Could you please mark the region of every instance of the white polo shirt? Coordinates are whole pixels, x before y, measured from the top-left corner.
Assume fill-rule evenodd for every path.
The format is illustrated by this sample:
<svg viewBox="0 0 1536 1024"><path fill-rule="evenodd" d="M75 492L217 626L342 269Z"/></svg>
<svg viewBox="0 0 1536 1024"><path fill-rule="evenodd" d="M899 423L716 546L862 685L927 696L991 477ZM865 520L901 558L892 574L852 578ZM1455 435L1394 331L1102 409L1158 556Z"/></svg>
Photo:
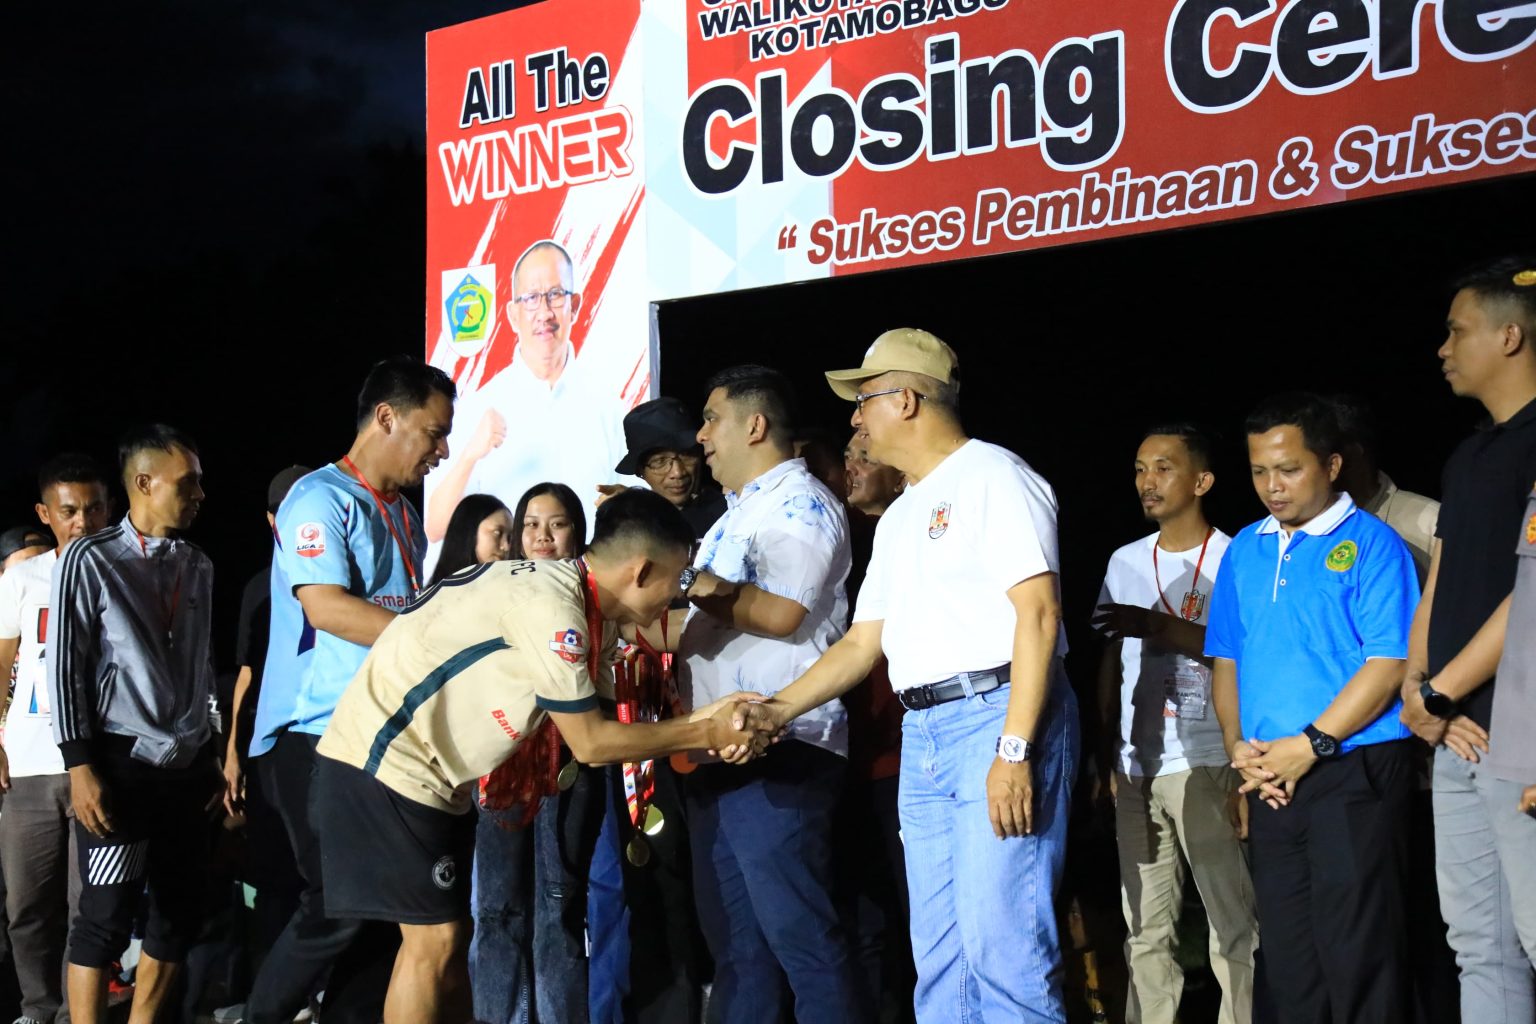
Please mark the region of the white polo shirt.
<svg viewBox="0 0 1536 1024"><path fill-rule="evenodd" d="M910 485L878 521L871 561L859 597L854 621L883 621L883 648L889 660L892 686L898 691L947 679L960 673L992 669L1011 663L1017 615L1006 593L1016 584L1046 572L1059 573L1056 497L1050 485L1017 455L998 446L972 438L920 481ZM1055 652L1058 657L1067 651L1065 629L1059 629Z"/></svg>
<svg viewBox="0 0 1536 1024"><path fill-rule="evenodd" d="M57 551L52 550L17 565L0 577L0 639L20 639L16 665L15 690L5 722L4 745L12 777L24 777L59 774L67 770L53 735L45 659L52 571L58 559ZM3 666L0 679L9 679L12 666Z"/></svg>
<svg viewBox="0 0 1536 1024"><path fill-rule="evenodd" d="M852 558L843 503L809 472L801 458L779 464L743 487L740 495L727 493L727 511L706 534L694 564L730 582L749 582L768 592L795 601L808 610L800 627L787 638L761 637L741 632L694 607L690 609L678 648L679 686L683 700L690 708L706 705L729 694L748 690L772 695L796 679L844 634L847 611L845 585ZM834 700L796 719L787 730L793 737L847 756L847 719L841 700Z"/></svg>

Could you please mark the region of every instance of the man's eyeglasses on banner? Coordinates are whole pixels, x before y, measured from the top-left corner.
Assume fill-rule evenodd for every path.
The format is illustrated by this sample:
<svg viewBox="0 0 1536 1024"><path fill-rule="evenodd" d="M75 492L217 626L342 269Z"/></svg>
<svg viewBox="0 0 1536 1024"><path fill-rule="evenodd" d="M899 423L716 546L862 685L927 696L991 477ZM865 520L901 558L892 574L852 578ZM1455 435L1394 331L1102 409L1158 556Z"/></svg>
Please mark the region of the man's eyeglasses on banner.
<svg viewBox="0 0 1536 1024"><path fill-rule="evenodd" d="M514 299L526 310L531 312L537 310L542 302L547 302L552 311L565 308L570 297L576 294L558 286L542 292L534 291L515 296Z"/></svg>

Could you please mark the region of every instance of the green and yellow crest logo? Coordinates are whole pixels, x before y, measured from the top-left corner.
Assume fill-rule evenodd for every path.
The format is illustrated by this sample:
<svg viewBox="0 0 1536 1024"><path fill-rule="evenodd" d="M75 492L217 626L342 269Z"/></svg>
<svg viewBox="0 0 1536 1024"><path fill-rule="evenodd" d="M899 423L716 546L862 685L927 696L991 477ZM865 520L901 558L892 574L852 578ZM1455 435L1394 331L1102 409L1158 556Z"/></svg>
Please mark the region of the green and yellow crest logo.
<svg viewBox="0 0 1536 1024"><path fill-rule="evenodd" d="M1342 573L1351 568L1355 562L1358 554L1358 548L1354 541L1345 540L1332 549L1326 557L1325 564L1329 570Z"/></svg>

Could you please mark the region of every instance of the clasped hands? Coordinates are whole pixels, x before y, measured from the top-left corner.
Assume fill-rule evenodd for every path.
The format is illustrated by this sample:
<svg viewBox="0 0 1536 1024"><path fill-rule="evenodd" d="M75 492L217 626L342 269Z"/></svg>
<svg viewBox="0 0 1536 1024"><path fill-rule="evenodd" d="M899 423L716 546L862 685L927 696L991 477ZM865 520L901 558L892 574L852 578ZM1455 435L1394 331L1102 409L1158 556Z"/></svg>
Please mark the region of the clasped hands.
<svg viewBox="0 0 1536 1024"><path fill-rule="evenodd" d="M1244 780L1239 789L1240 793L1258 792L1261 799L1275 810L1288 805L1294 796L1296 784L1310 769L1317 759L1308 737L1299 734L1270 741L1252 739L1236 741L1231 750L1231 766L1239 772Z"/></svg>
<svg viewBox="0 0 1536 1024"><path fill-rule="evenodd" d="M760 693L744 691L729 695L694 711L690 716L690 722L708 721L710 752L730 764L743 764L765 753L769 746L778 740L788 720L788 715L780 703Z"/></svg>

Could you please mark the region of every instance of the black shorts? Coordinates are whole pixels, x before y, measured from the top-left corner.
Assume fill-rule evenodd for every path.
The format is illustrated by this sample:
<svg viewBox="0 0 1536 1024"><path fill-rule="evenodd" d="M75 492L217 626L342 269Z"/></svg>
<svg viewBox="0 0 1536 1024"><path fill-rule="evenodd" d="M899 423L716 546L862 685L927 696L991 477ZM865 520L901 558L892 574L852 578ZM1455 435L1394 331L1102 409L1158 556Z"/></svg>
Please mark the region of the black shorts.
<svg viewBox="0 0 1536 1024"><path fill-rule="evenodd" d="M364 771L322 755L318 757L318 812L325 911L330 918L380 920L406 924L438 924L470 918L470 886L475 827L474 813L456 814L432 808L400 795Z"/></svg>

